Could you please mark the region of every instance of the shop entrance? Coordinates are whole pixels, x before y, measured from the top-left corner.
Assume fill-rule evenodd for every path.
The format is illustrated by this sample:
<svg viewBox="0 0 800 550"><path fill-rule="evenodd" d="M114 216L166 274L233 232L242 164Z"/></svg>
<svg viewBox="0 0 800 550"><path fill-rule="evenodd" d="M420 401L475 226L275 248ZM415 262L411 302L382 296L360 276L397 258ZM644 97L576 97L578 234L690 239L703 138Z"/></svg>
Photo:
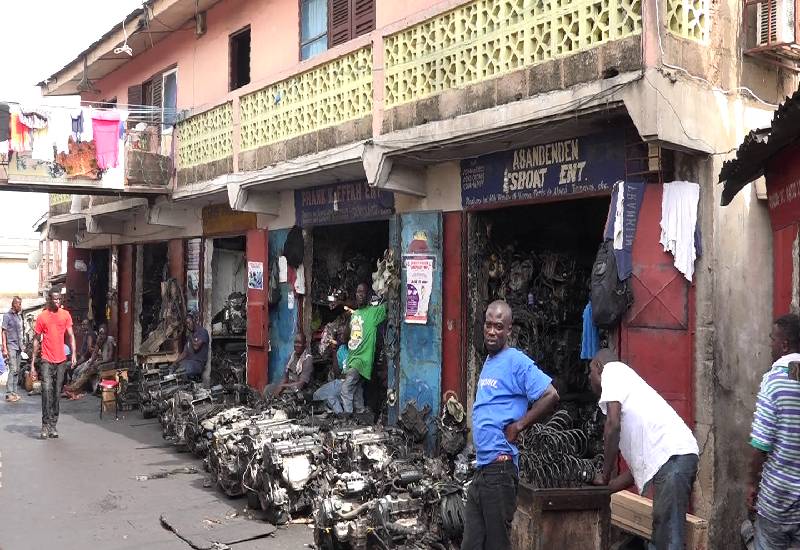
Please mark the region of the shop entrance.
<svg viewBox="0 0 800 550"><path fill-rule="evenodd" d="M508 302L513 311L514 323L509 344L522 350L545 372L553 378L553 383L561 397L562 407L567 409L578 425L593 422L597 407L588 382L588 362L581 360L582 315L590 297L590 278L592 266L599 246L602 242L609 204L608 196L550 203L512 207L472 214L471 227L478 238L471 242L469 257L469 295L477 298L472 305L471 341L472 356L470 393L473 397L485 353L482 336L483 316L486 306L493 300L502 299ZM601 332L601 343L607 336Z"/></svg>
<svg viewBox="0 0 800 550"><path fill-rule="evenodd" d="M88 318L97 329L100 324L109 322L109 316L107 310L109 286L109 273L110 251L107 249L99 249L91 251L90 263L88 267L89 291Z"/></svg>
<svg viewBox="0 0 800 550"><path fill-rule="evenodd" d="M243 235L213 239L213 250L211 260L211 289L210 302L211 324L211 385L245 383L247 318L247 272L246 239Z"/></svg>
<svg viewBox="0 0 800 550"><path fill-rule="evenodd" d="M139 318L141 329L141 342L146 341L151 334L160 324L160 315L162 303L162 282L167 281L169 277L168 254L168 246L167 242L143 244L142 249L141 305Z"/></svg>
<svg viewBox="0 0 800 550"><path fill-rule="evenodd" d="M361 283L368 283L372 289L372 275L376 270L377 262L389 247L389 221L382 220L340 225L314 227L312 231L312 279L310 291L312 309L311 313L312 347L318 367L315 371L322 381L326 381L330 368L329 355L324 351L331 338L335 338L338 328L347 325L349 316L342 306L331 309L331 304L338 300L350 304L354 303L356 287ZM365 387L365 405L379 416L386 412L387 366L384 350L386 322L379 327L372 378Z"/></svg>

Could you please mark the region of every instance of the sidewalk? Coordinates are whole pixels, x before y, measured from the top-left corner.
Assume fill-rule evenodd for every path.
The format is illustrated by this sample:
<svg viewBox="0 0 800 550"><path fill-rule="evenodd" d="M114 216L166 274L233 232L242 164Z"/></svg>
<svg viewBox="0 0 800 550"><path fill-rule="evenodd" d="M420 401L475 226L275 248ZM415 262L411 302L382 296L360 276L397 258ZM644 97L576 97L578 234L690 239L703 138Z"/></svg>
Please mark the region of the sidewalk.
<svg viewBox="0 0 800 550"><path fill-rule="evenodd" d="M26 396L15 405L0 401L0 550L36 550L55 544L63 550L83 550L87 548L101 548L105 550L189 550L191 546L161 526L160 517L189 518L209 527L240 521L245 517L246 500L227 498L214 487L206 488L202 462L191 455L179 453L162 439L158 420L144 420L136 410L115 421L112 413L99 420L99 399L88 395L79 401L62 400L57 440L39 441L41 406L40 396ZM313 540L311 528L297 525L279 529L271 536L261 540L232 544L232 550L276 549L300 549ZM136 477L176 470L193 467L198 473L175 473L163 478L137 481ZM259 529L263 525L250 522L249 527Z"/></svg>

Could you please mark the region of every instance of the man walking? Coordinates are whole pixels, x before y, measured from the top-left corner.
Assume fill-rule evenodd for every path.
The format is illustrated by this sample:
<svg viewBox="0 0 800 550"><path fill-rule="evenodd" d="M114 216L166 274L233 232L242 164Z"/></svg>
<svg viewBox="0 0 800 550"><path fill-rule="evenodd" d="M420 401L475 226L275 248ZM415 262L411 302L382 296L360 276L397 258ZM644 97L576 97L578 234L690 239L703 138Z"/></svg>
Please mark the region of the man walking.
<svg viewBox="0 0 800 550"><path fill-rule="evenodd" d="M473 412L473 439L477 454L477 472L469 487L465 515L465 531L461 550L505 550L511 548L510 533L517 502L518 472L518 450L515 444L518 434L553 411L560 399L551 382L551 378L539 370L535 363L518 349L508 347L507 342L513 323L511 308L504 301L496 301L489 305L485 315L484 340L488 355L481 372Z"/></svg>
<svg viewBox="0 0 800 550"><path fill-rule="evenodd" d="M749 506L756 511L754 544L756 550L780 550L797 547L800 543L800 460L797 453L800 448L800 386L797 365L791 364L800 360L800 319L797 315L791 314L779 318L774 324L770 335L773 366L763 377L756 403L756 409L752 425L750 444L752 448Z"/></svg>
<svg viewBox="0 0 800 550"><path fill-rule="evenodd" d="M65 351L65 334L69 335L70 343L68 347L72 350L76 349L72 318L68 311L61 308L61 293L56 291L50 291L48 295L47 307L37 318L34 329L35 335L33 346L33 355L31 359L31 371L36 377L36 362L39 350L41 349L42 413L42 426L40 435L41 439L58 438L58 433L56 427L59 414L59 395L63 382L67 365L67 359ZM71 354L71 364L74 369L77 359L76 354Z"/></svg>
<svg viewBox="0 0 800 550"><path fill-rule="evenodd" d="M17 392L19 381L18 379L23 341L23 322L21 314L21 299L16 296L12 300L11 306L8 312L3 316L2 327L2 354L9 371L5 399L9 402L18 402L21 398Z"/></svg>
<svg viewBox="0 0 800 550"><path fill-rule="evenodd" d="M590 380L593 391L599 396L599 407L606 416L604 432L604 469L594 480L595 485L608 485L612 492L620 491L635 483L642 495L652 487L654 491L652 540L651 547L660 550L684 550L685 518L698 463L698 447L692 432L671 406L630 367L619 361L615 353L609 349L601 349L592 361L590 367ZM612 479L611 475L615 468L619 451L631 469Z"/></svg>

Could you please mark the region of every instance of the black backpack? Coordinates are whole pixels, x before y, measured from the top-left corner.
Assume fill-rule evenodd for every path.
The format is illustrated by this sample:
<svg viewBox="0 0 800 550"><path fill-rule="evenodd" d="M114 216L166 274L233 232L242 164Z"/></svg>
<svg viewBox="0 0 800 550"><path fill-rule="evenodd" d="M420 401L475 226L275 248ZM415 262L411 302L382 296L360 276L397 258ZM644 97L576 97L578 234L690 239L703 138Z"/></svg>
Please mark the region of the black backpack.
<svg viewBox="0 0 800 550"><path fill-rule="evenodd" d="M304 256L304 242L302 230L299 226L295 225L291 229L288 234L283 249L283 255L286 257L288 265L297 269L303 262Z"/></svg>
<svg viewBox="0 0 800 550"><path fill-rule="evenodd" d="M609 329L615 327L633 302L633 294L627 281L619 281L616 261L612 241L607 240L600 245L593 267L591 277L591 288L592 318L595 325L601 328Z"/></svg>

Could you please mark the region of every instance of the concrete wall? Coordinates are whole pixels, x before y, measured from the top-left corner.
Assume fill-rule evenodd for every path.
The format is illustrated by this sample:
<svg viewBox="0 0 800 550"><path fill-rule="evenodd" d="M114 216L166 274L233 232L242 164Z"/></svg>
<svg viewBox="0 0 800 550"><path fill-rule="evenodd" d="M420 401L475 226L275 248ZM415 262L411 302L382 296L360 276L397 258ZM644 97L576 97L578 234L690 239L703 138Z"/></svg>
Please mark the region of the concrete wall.
<svg viewBox="0 0 800 550"><path fill-rule="evenodd" d="M423 172L426 196L421 198L408 195L395 194L395 206L397 213L404 213L418 211L431 211L440 210L445 212L461 210L460 164L457 160L429 166Z"/></svg>
<svg viewBox="0 0 800 550"><path fill-rule="evenodd" d="M712 539L716 548L736 548L739 540L738 531L746 512L747 476L749 470L748 439L757 390L761 376L771 365L768 337L772 320L772 239L766 203L757 199L753 187L748 185L726 208L717 207L713 242L717 252L714 261L714 302L712 308L714 324L713 370L709 374L713 384L714 438L715 446L714 507L710 522ZM721 187L715 185L714 198L718 205ZM714 168L717 174L720 163L716 162Z"/></svg>
<svg viewBox="0 0 800 550"><path fill-rule="evenodd" d="M251 31L251 83L246 89L255 89L279 79L299 63L299 12L297 0L224 0L207 11L207 31L204 36L196 38L193 24L185 26L104 78L94 83L101 92L88 99L117 98L120 103L127 103L128 86L140 84L159 71L178 65L178 109L200 109L218 104L229 94L229 36L249 24ZM458 5L462 0L448 0L432 6L429 0L394 2L379 0L376 4L376 26L380 28L394 23L402 26L412 14L417 14L415 20L437 12L445 7Z"/></svg>

